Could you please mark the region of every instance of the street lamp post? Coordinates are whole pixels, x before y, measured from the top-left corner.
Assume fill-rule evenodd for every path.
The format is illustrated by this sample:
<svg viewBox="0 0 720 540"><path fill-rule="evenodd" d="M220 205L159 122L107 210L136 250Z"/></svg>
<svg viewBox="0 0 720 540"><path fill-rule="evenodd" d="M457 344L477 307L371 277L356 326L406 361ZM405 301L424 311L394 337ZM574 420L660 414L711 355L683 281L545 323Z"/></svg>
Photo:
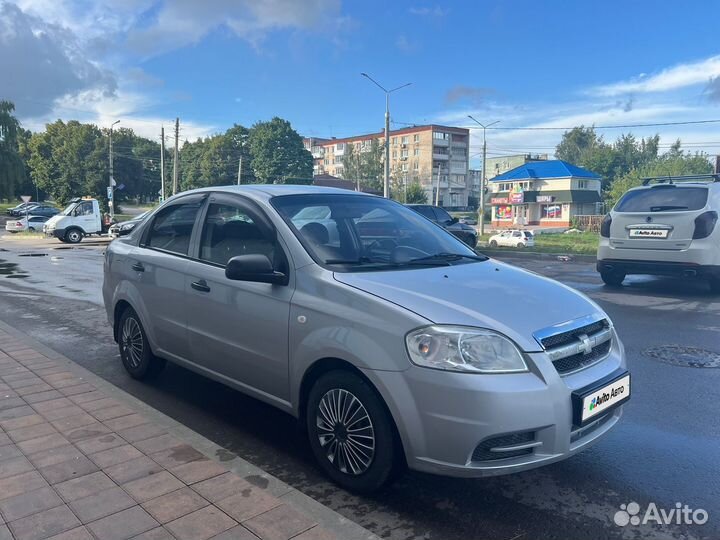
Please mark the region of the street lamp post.
<svg viewBox="0 0 720 540"><path fill-rule="evenodd" d="M108 203L110 215L111 219L114 218L114 189L115 183L114 179L113 162L113 150L112 141L113 127L121 121L117 120L111 124L109 132L109 170Z"/></svg>
<svg viewBox="0 0 720 540"><path fill-rule="evenodd" d="M386 101L385 119L384 138L385 159L384 168L384 198L390 198L389 175L390 177L390 151L389 128L390 121L389 102L389 96L391 93L411 85L413 83L408 83L389 90L381 85L366 73L362 72L361 75L368 79L381 89L385 93Z"/></svg>
<svg viewBox="0 0 720 540"><path fill-rule="evenodd" d="M499 123L499 120L486 125L483 124L476 119L472 115L468 115L469 118L482 127L483 131L483 138L482 165L480 183L480 208L478 221L480 226L479 232L481 237L484 233L484 223L485 201L486 170L486 129L491 126Z"/></svg>

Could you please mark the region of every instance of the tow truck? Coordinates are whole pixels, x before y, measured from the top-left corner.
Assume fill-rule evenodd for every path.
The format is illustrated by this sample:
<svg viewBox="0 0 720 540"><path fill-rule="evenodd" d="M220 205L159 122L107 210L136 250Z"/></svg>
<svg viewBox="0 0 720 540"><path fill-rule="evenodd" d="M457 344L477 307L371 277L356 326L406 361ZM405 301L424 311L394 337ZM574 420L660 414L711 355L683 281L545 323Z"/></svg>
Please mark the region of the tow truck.
<svg viewBox="0 0 720 540"><path fill-rule="evenodd" d="M74 244L81 242L84 237L92 235L105 235L112 224L111 220L102 213L97 199L86 197L73 199L62 212L52 217L43 225L44 236L57 238L62 242Z"/></svg>

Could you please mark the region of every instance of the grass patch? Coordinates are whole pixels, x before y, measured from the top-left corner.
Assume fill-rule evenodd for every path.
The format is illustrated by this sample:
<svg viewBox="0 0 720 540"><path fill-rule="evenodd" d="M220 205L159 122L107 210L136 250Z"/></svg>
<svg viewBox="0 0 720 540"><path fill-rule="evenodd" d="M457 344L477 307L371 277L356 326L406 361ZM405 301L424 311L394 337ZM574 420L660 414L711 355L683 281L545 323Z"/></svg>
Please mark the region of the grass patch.
<svg viewBox="0 0 720 540"><path fill-rule="evenodd" d="M531 248L497 247L497 250L535 252L542 253L579 254L596 255L599 241L599 237L598 233L584 232L583 233L567 234L535 234L535 247ZM488 241L491 235L486 233L479 240L478 244L479 248L488 247Z"/></svg>

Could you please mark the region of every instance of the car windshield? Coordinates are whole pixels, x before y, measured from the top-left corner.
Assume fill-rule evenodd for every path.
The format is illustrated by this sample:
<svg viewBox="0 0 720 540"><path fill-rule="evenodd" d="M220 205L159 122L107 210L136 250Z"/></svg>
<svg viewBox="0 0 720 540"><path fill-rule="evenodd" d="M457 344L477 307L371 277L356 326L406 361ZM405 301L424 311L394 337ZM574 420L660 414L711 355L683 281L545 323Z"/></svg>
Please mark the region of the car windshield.
<svg viewBox="0 0 720 540"><path fill-rule="evenodd" d="M73 202L68 205L61 213L61 214L66 216L70 215L77 205L78 204L77 202Z"/></svg>
<svg viewBox="0 0 720 540"><path fill-rule="evenodd" d="M672 185L662 185L647 189L642 189L629 191L622 197L615 208L616 212L654 212L700 210L706 205L708 196L708 189L704 187L683 187Z"/></svg>
<svg viewBox="0 0 720 540"><path fill-rule="evenodd" d="M310 255L321 265L330 267L336 271L368 271L441 265L464 264L485 260L452 235L415 212L395 202L377 197L367 196L325 194L321 195L291 195L274 197L271 203L292 229Z"/></svg>

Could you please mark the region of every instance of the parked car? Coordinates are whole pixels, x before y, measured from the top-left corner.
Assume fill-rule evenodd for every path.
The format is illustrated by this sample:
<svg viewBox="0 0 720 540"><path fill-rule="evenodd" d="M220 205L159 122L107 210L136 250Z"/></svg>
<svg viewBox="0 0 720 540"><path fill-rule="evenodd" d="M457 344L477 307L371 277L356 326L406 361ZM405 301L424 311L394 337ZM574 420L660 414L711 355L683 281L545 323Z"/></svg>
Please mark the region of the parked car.
<svg viewBox="0 0 720 540"><path fill-rule="evenodd" d="M59 213L60 211L59 209L53 206L49 205L39 204L29 209L28 212L29 215L40 216L44 216L49 218Z"/></svg>
<svg viewBox="0 0 720 540"><path fill-rule="evenodd" d="M98 200L91 198L76 198L60 213L50 218L46 223L43 230L46 236L53 236L66 243L79 243L86 236L96 234L104 234L109 226L104 222Z"/></svg>
<svg viewBox="0 0 720 540"><path fill-rule="evenodd" d="M534 235L532 231L526 230L506 230L494 235L489 238L489 246L494 248L499 246L525 248L526 247L534 247Z"/></svg>
<svg viewBox="0 0 720 540"><path fill-rule="evenodd" d="M123 222L119 222L114 224L109 228L108 232L111 237L115 238L129 234L150 212L145 212L140 214L132 219Z"/></svg>
<svg viewBox="0 0 720 540"><path fill-rule="evenodd" d="M7 213L11 216L15 216L25 215L26 211L28 211L32 208L40 204L36 202L29 202L27 203L22 203L12 208L8 208Z"/></svg>
<svg viewBox="0 0 720 540"><path fill-rule="evenodd" d="M46 216L37 216L31 215L26 217L24 216L17 219L11 219L6 222L5 229L11 233L27 231L42 231L43 225L49 218Z"/></svg>
<svg viewBox="0 0 720 540"><path fill-rule="evenodd" d="M460 222L457 218L453 218L447 211L442 208L435 206L423 204L408 204L407 206L450 232L473 249L477 244L477 230L473 226Z"/></svg>
<svg viewBox="0 0 720 540"><path fill-rule="evenodd" d="M644 179L642 186L630 190L623 195L612 210L603 220L597 258L597 269L605 283L610 286L619 286L628 274L640 274L663 275L707 279L713 292L720 293L720 229L717 225L720 208L720 175L696 175Z"/></svg>
<svg viewBox="0 0 720 540"><path fill-rule="evenodd" d="M113 241L105 252L103 298L125 370L137 380L158 375L168 360L262 400L298 418L304 424L313 453L322 469L336 482L348 489L366 493L381 487L402 464L419 471L462 477L479 477L517 472L565 459L597 441L618 422L631 389L623 347L605 311L581 293L543 277L479 255L454 236L399 203L367 194L314 186L260 185L207 188L185 192L169 199L126 236ZM339 235L333 239L323 221L332 220ZM313 213L322 221L307 221Z"/></svg>
<svg viewBox="0 0 720 540"><path fill-rule="evenodd" d="M459 222L462 223L473 226L478 224L478 223L477 219L468 217L464 217L459 219Z"/></svg>

